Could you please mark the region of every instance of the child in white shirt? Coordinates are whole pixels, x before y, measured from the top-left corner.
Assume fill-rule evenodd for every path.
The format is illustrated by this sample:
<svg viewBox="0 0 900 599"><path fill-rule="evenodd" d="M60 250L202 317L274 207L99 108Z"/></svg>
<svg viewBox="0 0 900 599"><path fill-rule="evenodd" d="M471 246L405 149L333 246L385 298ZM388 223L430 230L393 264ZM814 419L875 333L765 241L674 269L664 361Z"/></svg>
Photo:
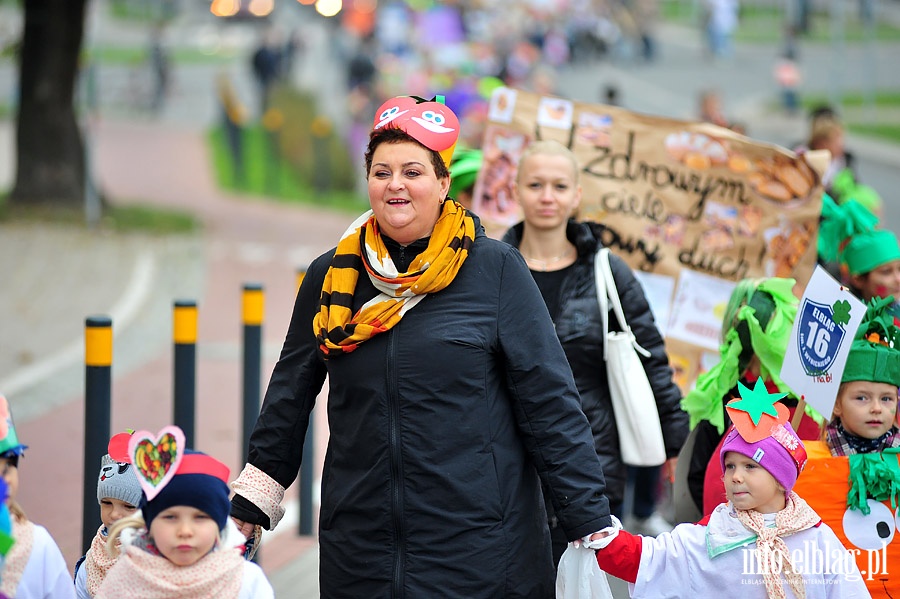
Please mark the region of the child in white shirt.
<svg viewBox="0 0 900 599"><path fill-rule="evenodd" d="M760 380L752 390L740 385L741 399L729 402L727 408L736 426L728 434L720 452L728 501L716 507L711 514L696 524L683 524L655 538L636 536L621 530L608 530L592 536L602 539L603 548L597 551L597 561L602 569L629 582L630 595L643 598L684 597L713 597L725 594L774 599L789 597L824 598L870 597L852 554L846 551L831 529L792 488L807 459L804 445L787 421L787 409L774 401L781 396L769 394Z"/></svg>

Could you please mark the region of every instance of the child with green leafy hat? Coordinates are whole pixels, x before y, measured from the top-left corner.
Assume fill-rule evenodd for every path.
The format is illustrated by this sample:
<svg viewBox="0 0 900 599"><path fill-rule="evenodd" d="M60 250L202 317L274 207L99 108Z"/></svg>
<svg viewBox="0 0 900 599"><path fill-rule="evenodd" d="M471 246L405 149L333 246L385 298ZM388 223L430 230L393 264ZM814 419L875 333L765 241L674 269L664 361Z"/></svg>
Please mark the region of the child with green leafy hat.
<svg viewBox="0 0 900 599"><path fill-rule="evenodd" d="M898 388L900 384L900 330L886 309L894 300L890 297L871 300L864 318L851 345L835 403L832 421L826 428L826 441L832 455L837 456L883 452L887 448L900 447L900 431L897 424Z"/></svg>
<svg viewBox="0 0 900 599"><path fill-rule="evenodd" d="M885 298L892 295L892 301L887 304L887 311L893 318L900 318L900 306L894 300L900 297L900 246L894 233L888 230L877 229L854 235L839 254L842 267L846 272L851 289L865 302L869 302L872 298Z"/></svg>
<svg viewBox="0 0 900 599"><path fill-rule="evenodd" d="M793 294L794 280L783 278L761 279L746 279L739 281L731 295L723 319L723 331L719 362L698 377L695 388L685 395L681 403L683 409L689 413L693 439L693 451L683 463L688 463L687 483L692 500L701 514L706 514L722 501L723 493L720 467L716 456L727 427L731 424L724 407L727 401L738 394L737 385L742 382L747 385L761 376L770 391L791 392L779 375L800 300ZM797 431L802 439L816 439L819 435L819 427L811 417L804 416ZM791 409L796 406L796 399L788 398L784 403Z"/></svg>
<svg viewBox="0 0 900 599"><path fill-rule="evenodd" d="M897 424L898 385L900 381L900 331L886 309L893 298L872 299L851 345L834 406L832 419L824 431L823 441L807 443L809 467L797 484L826 523L832 526L846 547L857 554L857 566L868 571L864 581L873 597L896 597L900 587L896 573L900 565L895 529L896 506L900 500L900 434ZM878 556L879 564L873 563L873 555Z"/></svg>

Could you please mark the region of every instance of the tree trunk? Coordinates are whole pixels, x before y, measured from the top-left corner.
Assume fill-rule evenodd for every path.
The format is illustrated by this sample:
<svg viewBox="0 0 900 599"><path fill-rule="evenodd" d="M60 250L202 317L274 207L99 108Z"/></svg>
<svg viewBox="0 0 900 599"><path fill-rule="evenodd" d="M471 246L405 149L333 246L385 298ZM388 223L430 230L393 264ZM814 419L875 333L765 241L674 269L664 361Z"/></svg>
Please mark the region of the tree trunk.
<svg viewBox="0 0 900 599"><path fill-rule="evenodd" d="M20 92L17 125L17 164L15 184L9 202L23 205L50 204L76 206L84 201L85 179L84 148L73 105L83 33L87 0L24 0L24 28L20 59Z"/></svg>

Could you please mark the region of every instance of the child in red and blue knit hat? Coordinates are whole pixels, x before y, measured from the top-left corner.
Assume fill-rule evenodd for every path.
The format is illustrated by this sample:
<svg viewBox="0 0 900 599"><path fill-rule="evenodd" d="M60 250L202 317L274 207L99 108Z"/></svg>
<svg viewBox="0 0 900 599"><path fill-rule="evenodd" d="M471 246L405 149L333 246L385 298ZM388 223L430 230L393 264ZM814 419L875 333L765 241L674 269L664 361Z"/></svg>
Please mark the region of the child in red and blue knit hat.
<svg viewBox="0 0 900 599"><path fill-rule="evenodd" d="M202 453L184 449L184 434L176 427L166 427L158 437L144 431L136 432L129 443L129 454L145 494L141 504L142 518L123 519L112 527L107 547L115 549L117 539L121 538L124 550L95 595L99 599L148 599L162 597L169 599L214 599L273 598L274 593L261 568L242 558L244 539L230 519L230 491L227 484L229 468L214 458Z"/></svg>

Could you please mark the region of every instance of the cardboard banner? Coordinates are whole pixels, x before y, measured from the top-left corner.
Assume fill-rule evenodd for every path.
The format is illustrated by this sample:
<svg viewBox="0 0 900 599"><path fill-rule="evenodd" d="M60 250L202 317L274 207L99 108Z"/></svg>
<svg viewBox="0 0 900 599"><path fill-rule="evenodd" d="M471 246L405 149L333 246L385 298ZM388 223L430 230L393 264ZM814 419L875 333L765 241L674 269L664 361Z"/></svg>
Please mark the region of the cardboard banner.
<svg viewBox="0 0 900 599"><path fill-rule="evenodd" d="M655 289L671 289L668 306L655 305L663 295L653 292L654 315L668 315L659 327L666 332L667 345L683 391L695 379L703 363L717 358L722 313L736 282L747 277L795 277L799 297L816 264L816 241L823 188L818 173L804 158L777 146L756 141L713 125L643 115L612 106L582 103L503 87L496 89L491 99L483 147L484 162L474 189L473 210L480 216L490 235L500 237L507 227L521 220L513 192L518 160L527 144L536 139L554 139L573 150L579 163L583 194L579 218L599 222L605 227L601 241L635 270L655 274Z"/></svg>

